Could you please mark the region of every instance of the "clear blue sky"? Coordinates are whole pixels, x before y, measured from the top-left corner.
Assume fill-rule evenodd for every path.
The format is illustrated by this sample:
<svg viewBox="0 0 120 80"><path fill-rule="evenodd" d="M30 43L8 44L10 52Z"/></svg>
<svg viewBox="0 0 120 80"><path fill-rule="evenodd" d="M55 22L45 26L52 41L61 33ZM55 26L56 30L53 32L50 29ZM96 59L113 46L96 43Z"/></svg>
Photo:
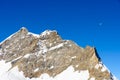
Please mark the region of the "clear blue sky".
<svg viewBox="0 0 120 80"><path fill-rule="evenodd" d="M69 39L74 41L81 46L84 47L87 45L94 46L97 48L99 54L102 59L103 63L109 68L111 72L117 76L120 80L120 31L120 0L0 0L0 42L10 35L18 30L23 26L29 29L29 31L36 33L40 33L46 29L57 30L61 36L65 39Z"/></svg>

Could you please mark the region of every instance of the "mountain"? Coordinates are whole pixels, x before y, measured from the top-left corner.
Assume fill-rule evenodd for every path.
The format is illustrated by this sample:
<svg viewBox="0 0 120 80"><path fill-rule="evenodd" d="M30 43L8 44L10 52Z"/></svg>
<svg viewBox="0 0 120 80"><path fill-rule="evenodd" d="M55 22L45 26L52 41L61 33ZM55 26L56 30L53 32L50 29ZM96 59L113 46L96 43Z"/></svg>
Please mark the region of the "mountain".
<svg viewBox="0 0 120 80"><path fill-rule="evenodd" d="M88 46L85 47L87 48L83 48L77 45L77 44L70 40L63 40L54 29L52 32L51 30L47 30L41 33L40 35L29 32L26 28L21 28L20 30L13 34L2 42L0 44L0 80L117 80L105 66L102 62L100 57L98 53L97 52L96 48Z"/></svg>

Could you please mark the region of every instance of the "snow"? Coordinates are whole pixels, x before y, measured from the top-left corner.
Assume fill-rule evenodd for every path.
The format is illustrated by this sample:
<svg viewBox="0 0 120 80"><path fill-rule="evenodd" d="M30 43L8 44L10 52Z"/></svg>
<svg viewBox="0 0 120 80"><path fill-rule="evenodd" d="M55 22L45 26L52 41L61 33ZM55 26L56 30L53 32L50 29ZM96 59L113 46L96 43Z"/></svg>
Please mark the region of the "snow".
<svg viewBox="0 0 120 80"><path fill-rule="evenodd" d="M103 72L107 70L106 66L104 64L101 70Z"/></svg>
<svg viewBox="0 0 120 80"><path fill-rule="evenodd" d="M40 35L39 34L31 33L33 32L28 32L28 35L32 35L38 37L39 39Z"/></svg>
<svg viewBox="0 0 120 80"><path fill-rule="evenodd" d="M2 55L2 49L0 47L0 55Z"/></svg>
<svg viewBox="0 0 120 80"><path fill-rule="evenodd" d="M27 54L23 57L25 58L29 58L30 54Z"/></svg>
<svg viewBox="0 0 120 80"><path fill-rule="evenodd" d="M97 69L101 68L102 73L103 72L107 70L109 71L106 67L106 66L101 63L97 64L95 66L96 70Z"/></svg>
<svg viewBox="0 0 120 80"><path fill-rule="evenodd" d="M53 78L54 77L50 77L47 73L42 74L39 78L26 79L29 80L88 80L89 78L89 71L88 70L84 70L79 72L80 71L74 71L74 68L71 66L68 67L68 68Z"/></svg>
<svg viewBox="0 0 120 80"><path fill-rule="evenodd" d="M4 62L6 61L2 60L0 62L0 80L26 80L26 78L24 77L22 72L19 72L18 67L17 66L10 70L9 70L12 66L10 62L6 63Z"/></svg>
<svg viewBox="0 0 120 80"><path fill-rule="evenodd" d="M23 56L19 56L19 57L14 59L13 61L12 59L12 62L17 60L21 58Z"/></svg>
<svg viewBox="0 0 120 80"><path fill-rule="evenodd" d="M51 31L52 30L47 30L41 33L42 36L48 35L52 32L57 32L55 30Z"/></svg>
<svg viewBox="0 0 120 80"><path fill-rule="evenodd" d="M88 80L89 76L89 71L88 70L84 70L79 72L80 71L75 71L73 67L71 66L70 65L67 69L58 75L56 76L54 80Z"/></svg>
<svg viewBox="0 0 120 80"><path fill-rule="evenodd" d="M102 63L101 61L100 63L96 64L95 67L97 69L101 68L101 71L103 72L107 71L106 70L110 73L109 69L103 64ZM118 80L114 75L113 78L112 76L113 80ZM106 80L105 78L104 80Z"/></svg>
<svg viewBox="0 0 120 80"><path fill-rule="evenodd" d="M39 78L30 78L32 79L24 77L23 72L19 72L18 67L17 66L11 69L10 70L11 66L11 63L5 63L5 61L0 61L0 80L88 80L89 78L89 71L87 70L83 70L79 72L80 71L75 71L73 67L71 66L70 66L65 70L59 74L54 77L49 76L47 73L43 73ZM39 68L38 68L33 71L38 71ZM51 66L52 68L55 66Z"/></svg>
<svg viewBox="0 0 120 80"><path fill-rule="evenodd" d="M50 48L46 48L48 47L43 43L45 42L39 41L37 45L39 45L40 50L37 55L42 54L40 53L44 54L49 51L57 49L62 47L63 45L64 47L64 43L59 44Z"/></svg>
<svg viewBox="0 0 120 80"><path fill-rule="evenodd" d="M80 66L78 65L74 66L76 67Z"/></svg>
<svg viewBox="0 0 120 80"><path fill-rule="evenodd" d="M76 56L72 56L74 57L70 57L73 59L78 58Z"/></svg>
<svg viewBox="0 0 120 80"><path fill-rule="evenodd" d="M101 64L96 64L95 67L96 69L100 69L98 68L102 66Z"/></svg>
<svg viewBox="0 0 120 80"><path fill-rule="evenodd" d="M15 67L9 71L8 72L6 76L5 74L5 78L7 78L4 80L26 80L26 79L23 74L23 72L19 72L17 65L16 67ZM4 79L3 77L2 79Z"/></svg>
<svg viewBox="0 0 120 80"><path fill-rule="evenodd" d="M37 68L33 71L36 72L40 69L38 68Z"/></svg>
<svg viewBox="0 0 120 80"><path fill-rule="evenodd" d="M51 66L50 69L53 69L54 67L55 66Z"/></svg>
<svg viewBox="0 0 120 80"><path fill-rule="evenodd" d="M10 62L6 63L4 62L6 61L2 60L0 62L0 80L86 80L90 79L91 80L95 80L95 78L94 77L90 78L89 71L87 70L75 71L73 67L74 66L70 66L65 70L54 77L49 76L49 74L45 73L44 73L38 78L30 78L32 79L24 77L22 70L20 73L17 66L11 69L10 69L12 66ZM35 72L39 70L40 69L38 68L33 71ZM117 79L116 79L113 75L113 80L119 80ZM54 68L54 66L51 66L51 68Z"/></svg>
<svg viewBox="0 0 120 80"><path fill-rule="evenodd" d="M1 77L4 73L6 73L11 67L11 63L5 63L4 59L3 61L2 59L0 62L0 80L2 80Z"/></svg>
<svg viewBox="0 0 120 80"><path fill-rule="evenodd" d="M47 47L45 46L43 46L42 52L45 53L48 51Z"/></svg>
<svg viewBox="0 0 120 80"><path fill-rule="evenodd" d="M50 48L49 51L60 48L60 47L64 46L64 43L62 43L60 44Z"/></svg>
<svg viewBox="0 0 120 80"><path fill-rule="evenodd" d="M111 77L114 79L112 80L118 80L115 76Z"/></svg>
<svg viewBox="0 0 120 80"><path fill-rule="evenodd" d="M48 50L48 49L44 43L45 42L39 41L37 45L39 45L40 50L41 49L38 53L38 55L42 53L45 54Z"/></svg>
<svg viewBox="0 0 120 80"><path fill-rule="evenodd" d="M0 48L0 55L2 55L2 50Z"/></svg>
<svg viewBox="0 0 120 80"><path fill-rule="evenodd" d="M3 54L1 53L0 53L1 56Z"/></svg>
<svg viewBox="0 0 120 80"><path fill-rule="evenodd" d="M93 77L91 78L89 79L91 80L95 80L95 78Z"/></svg>
<svg viewBox="0 0 120 80"><path fill-rule="evenodd" d="M52 43L50 43L50 46L52 46Z"/></svg>

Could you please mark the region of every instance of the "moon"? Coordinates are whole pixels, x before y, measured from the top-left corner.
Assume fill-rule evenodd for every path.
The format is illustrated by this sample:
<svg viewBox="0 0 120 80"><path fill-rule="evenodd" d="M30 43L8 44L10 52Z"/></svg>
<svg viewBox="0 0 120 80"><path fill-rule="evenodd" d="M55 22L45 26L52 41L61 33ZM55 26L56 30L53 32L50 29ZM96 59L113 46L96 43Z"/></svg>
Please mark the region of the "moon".
<svg viewBox="0 0 120 80"><path fill-rule="evenodd" d="M97 25L102 26L103 26L103 22L101 22Z"/></svg>

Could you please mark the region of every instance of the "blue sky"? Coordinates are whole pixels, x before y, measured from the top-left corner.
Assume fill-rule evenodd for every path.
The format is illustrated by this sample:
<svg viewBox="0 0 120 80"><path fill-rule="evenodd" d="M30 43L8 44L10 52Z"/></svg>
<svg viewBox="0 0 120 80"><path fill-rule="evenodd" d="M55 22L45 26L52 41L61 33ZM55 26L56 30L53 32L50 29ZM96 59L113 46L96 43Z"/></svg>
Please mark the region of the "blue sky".
<svg viewBox="0 0 120 80"><path fill-rule="evenodd" d="M4 40L6 38L10 35L18 30L22 27L24 26L24 27L28 28L29 31L40 34L43 31L47 29L56 30L58 31L61 36L65 39L69 39L74 41L81 46L84 47L87 45L94 46L97 48L99 54L102 59L103 63L109 68L111 72L117 76L120 80L120 62L119 64L120 58L120 8L120 0L0 0L0 41Z"/></svg>

